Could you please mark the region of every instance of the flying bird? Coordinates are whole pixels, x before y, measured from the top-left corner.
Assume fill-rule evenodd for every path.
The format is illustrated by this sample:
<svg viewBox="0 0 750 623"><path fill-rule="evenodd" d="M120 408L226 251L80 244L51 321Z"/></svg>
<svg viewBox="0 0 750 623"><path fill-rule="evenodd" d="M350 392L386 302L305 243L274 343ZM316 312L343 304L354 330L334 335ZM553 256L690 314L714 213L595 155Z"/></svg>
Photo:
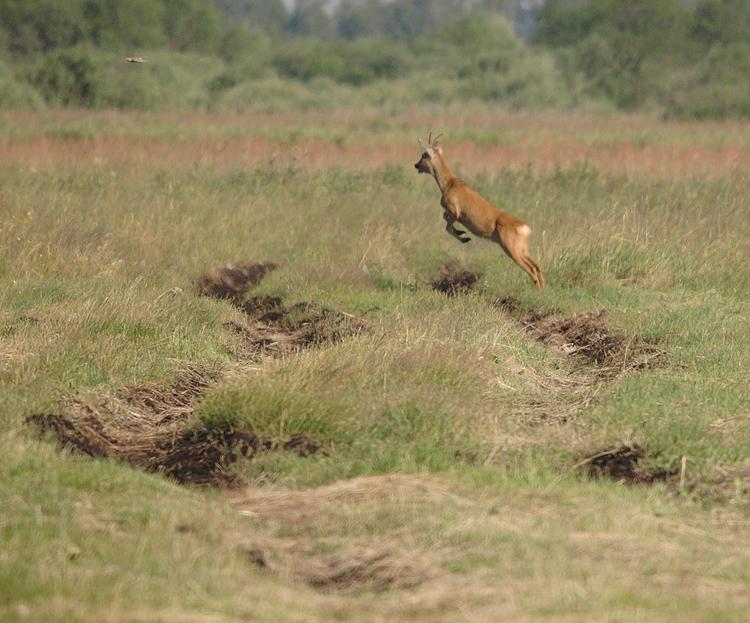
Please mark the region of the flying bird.
<svg viewBox="0 0 750 623"><path fill-rule="evenodd" d="M133 63L144 63L148 60L141 56L129 56L131 57L126 57L126 62Z"/></svg>

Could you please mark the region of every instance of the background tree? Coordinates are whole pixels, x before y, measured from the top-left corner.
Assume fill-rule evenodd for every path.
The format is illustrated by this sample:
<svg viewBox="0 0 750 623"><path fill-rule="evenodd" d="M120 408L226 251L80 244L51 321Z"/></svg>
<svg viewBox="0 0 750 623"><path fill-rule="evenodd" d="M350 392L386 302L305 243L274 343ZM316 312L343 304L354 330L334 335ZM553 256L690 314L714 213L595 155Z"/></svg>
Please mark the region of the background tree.
<svg viewBox="0 0 750 623"><path fill-rule="evenodd" d="M209 0L163 0L164 6L164 26L170 47L179 50L192 50L204 52L214 52L218 50L221 30L221 15Z"/></svg>
<svg viewBox="0 0 750 623"><path fill-rule="evenodd" d="M240 25L256 29L278 32L282 31L287 23L289 16L281 0L214 0L214 3L224 16L226 23L233 26Z"/></svg>
<svg viewBox="0 0 750 623"><path fill-rule="evenodd" d="M48 51L56 48L72 46L86 39L85 22L83 12L83 0L68 0L64 2L57 0L0 0L0 24L6 33L5 37L9 48L14 53L27 54L39 51Z"/></svg>
<svg viewBox="0 0 750 623"><path fill-rule="evenodd" d="M109 48L150 48L162 46L166 40L163 23L164 15L164 7L162 3L154 0L84 0L82 15L86 24L87 38L96 45Z"/></svg>
<svg viewBox="0 0 750 623"><path fill-rule="evenodd" d="M336 30L334 22L331 16L326 12L324 0L298 0L294 10L289 19L287 27L289 32L297 36L308 37L314 37L319 39L328 40L334 39L336 35Z"/></svg>

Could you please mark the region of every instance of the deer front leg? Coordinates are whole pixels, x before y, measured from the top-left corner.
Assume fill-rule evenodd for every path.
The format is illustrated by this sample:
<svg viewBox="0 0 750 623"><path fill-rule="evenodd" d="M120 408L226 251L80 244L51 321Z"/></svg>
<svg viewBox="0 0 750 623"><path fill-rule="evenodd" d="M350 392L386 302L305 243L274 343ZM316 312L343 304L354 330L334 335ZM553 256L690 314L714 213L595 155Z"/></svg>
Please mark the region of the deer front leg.
<svg viewBox="0 0 750 623"><path fill-rule="evenodd" d="M443 217L446 221L446 231L451 235L456 238L463 243L467 243L472 239L465 235L465 231L459 230L454 227L454 223L456 222L456 219L451 212L446 209L444 212Z"/></svg>

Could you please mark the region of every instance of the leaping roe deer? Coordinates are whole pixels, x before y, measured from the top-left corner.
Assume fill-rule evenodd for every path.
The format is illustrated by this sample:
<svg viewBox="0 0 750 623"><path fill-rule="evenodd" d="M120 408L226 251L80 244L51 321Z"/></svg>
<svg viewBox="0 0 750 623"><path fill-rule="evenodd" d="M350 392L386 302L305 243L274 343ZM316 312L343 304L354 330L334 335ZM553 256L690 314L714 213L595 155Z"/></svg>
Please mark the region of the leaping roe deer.
<svg viewBox="0 0 750 623"><path fill-rule="evenodd" d="M464 231L455 228L455 222L460 223L476 236L492 240L498 243L509 257L515 261L531 278L539 289L544 288L544 281L541 269L528 253L528 242L531 232L530 226L517 218L494 207L477 192L452 173L444 160L443 151L438 142L440 135L433 140L431 132L426 147L419 141L423 151L420 160L414 165L418 172L433 175L441 192L441 205L444 210L443 218L446 222L446 231L464 244L471 240Z"/></svg>

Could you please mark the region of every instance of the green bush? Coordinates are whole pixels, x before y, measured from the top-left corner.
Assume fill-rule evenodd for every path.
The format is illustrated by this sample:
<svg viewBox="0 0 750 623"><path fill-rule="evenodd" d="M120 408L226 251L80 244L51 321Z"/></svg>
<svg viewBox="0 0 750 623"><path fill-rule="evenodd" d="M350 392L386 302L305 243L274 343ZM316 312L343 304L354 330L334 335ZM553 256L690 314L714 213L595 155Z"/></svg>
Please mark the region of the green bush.
<svg viewBox="0 0 750 623"><path fill-rule="evenodd" d="M272 60L273 66L281 77L290 78L306 81L318 76L324 76L338 81L344 72L345 66L345 60L334 46L312 39L306 39L289 43L276 51Z"/></svg>
<svg viewBox="0 0 750 623"><path fill-rule="evenodd" d="M700 64L672 86L666 108L666 115L686 119L750 118L750 86L747 81L750 74L750 42L739 42L714 47Z"/></svg>
<svg viewBox="0 0 750 623"><path fill-rule="evenodd" d="M96 67L92 56L85 48L55 51L41 57L32 71L31 80L48 103L54 105L84 107L92 107L96 105L97 99L97 86Z"/></svg>
<svg viewBox="0 0 750 623"><path fill-rule="evenodd" d="M209 107L208 83L223 71L224 65L218 58L199 54L156 51L147 54L148 63L139 64L126 63L121 55L85 47L78 47L47 54L38 58L26 71L29 80L37 89L47 103L54 106L73 107L138 109L143 110L174 109L205 109Z"/></svg>
<svg viewBox="0 0 750 623"><path fill-rule="evenodd" d="M378 80L391 80L405 76L409 71L411 65L408 52L405 46L387 40L362 39L351 42L339 43L336 47L337 51L343 61L343 69L339 72L338 81L354 85L362 85Z"/></svg>

